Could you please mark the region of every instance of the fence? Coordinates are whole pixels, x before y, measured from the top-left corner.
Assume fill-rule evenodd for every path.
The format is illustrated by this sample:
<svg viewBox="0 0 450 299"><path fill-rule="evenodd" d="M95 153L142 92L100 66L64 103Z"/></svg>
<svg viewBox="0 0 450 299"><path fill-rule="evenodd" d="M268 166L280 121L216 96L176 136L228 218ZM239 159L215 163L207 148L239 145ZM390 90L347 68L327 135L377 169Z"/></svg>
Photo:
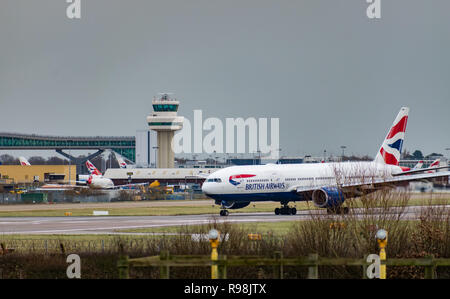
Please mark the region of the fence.
<svg viewBox="0 0 450 299"><path fill-rule="evenodd" d="M128 279L130 267L160 267L160 278L165 279L170 279L170 267L208 267L217 266L219 279L227 279L227 267L242 266L273 266L273 278L279 279L283 279L283 266L299 266L308 267L307 279L318 279L319 275L318 266L358 266L362 268L362 274L361 278L367 278L366 273L369 265L365 258L358 259L350 258L328 258L320 257L316 254L312 254L306 257L284 258L281 252L275 252L272 258L264 258L256 256L222 256L216 261L212 261L209 256L199 255L180 255L172 256L166 251L161 251L161 255L148 257L130 259L126 256L121 256L117 265L120 279ZM400 259L396 258L388 259L383 263L387 266L419 266L425 268L425 279L436 279L436 267L441 266L450 266L450 259L436 258L430 257L415 259Z"/></svg>

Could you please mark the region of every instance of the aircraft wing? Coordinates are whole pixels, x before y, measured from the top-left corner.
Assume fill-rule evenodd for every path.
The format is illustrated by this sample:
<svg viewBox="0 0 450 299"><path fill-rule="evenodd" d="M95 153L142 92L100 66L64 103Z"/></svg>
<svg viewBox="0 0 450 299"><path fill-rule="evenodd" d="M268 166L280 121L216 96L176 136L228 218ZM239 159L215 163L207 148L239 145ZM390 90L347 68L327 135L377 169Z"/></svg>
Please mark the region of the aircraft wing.
<svg viewBox="0 0 450 299"><path fill-rule="evenodd" d="M124 189L122 190L128 189L132 189L134 187L141 186L145 186L150 184L146 182L147 183L137 183L129 184L119 185L108 188L109 189Z"/></svg>
<svg viewBox="0 0 450 299"><path fill-rule="evenodd" d="M341 189L343 193L350 197L353 197L362 195L366 192L371 192L383 187L393 187L401 184L406 182L430 179L435 178L450 176L450 170L445 172L441 172L421 174L413 174L405 176L399 176L387 178L377 179L373 178L359 179L359 182L352 182L348 183L338 184L334 186L327 185L319 186L294 186L289 189L289 191L297 193L299 195L310 195L315 190L327 187L337 187Z"/></svg>
<svg viewBox="0 0 450 299"><path fill-rule="evenodd" d="M443 166L441 167L434 167L418 169L408 171L400 172L402 173L393 174L393 176L398 176L409 175L415 173L425 172L430 171L435 171L441 169L449 168L450 166Z"/></svg>
<svg viewBox="0 0 450 299"><path fill-rule="evenodd" d="M88 189L90 188L86 186L72 185L70 186L66 185L54 185L48 186L45 185L41 187L33 190L38 191L70 191L84 189Z"/></svg>

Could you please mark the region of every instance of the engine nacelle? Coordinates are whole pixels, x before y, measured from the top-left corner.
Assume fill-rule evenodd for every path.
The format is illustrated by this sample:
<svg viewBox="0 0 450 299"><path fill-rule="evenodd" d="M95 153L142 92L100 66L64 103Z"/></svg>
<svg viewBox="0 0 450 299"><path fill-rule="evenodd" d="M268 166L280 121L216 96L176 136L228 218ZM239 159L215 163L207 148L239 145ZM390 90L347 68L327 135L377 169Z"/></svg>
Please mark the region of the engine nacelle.
<svg viewBox="0 0 450 299"><path fill-rule="evenodd" d="M312 196L312 200L315 205L316 206L320 208L335 208L340 206L345 200L343 192L339 189L335 187L328 187L319 189L313 191Z"/></svg>
<svg viewBox="0 0 450 299"><path fill-rule="evenodd" d="M238 209L243 208L249 205L251 203L249 202L243 202L227 201L223 200L219 202L217 201L216 200L216 204L221 205L225 208L228 209Z"/></svg>

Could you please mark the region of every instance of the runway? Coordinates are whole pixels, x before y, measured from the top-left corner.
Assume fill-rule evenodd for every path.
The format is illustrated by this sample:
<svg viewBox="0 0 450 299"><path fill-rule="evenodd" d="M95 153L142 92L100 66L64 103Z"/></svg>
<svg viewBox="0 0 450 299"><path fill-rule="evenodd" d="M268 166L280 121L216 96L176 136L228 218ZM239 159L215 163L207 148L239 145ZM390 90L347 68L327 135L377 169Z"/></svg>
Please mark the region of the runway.
<svg viewBox="0 0 450 299"><path fill-rule="evenodd" d="M198 215L164 216L115 216L61 217L4 217L0 218L0 235L27 234L117 234L119 230L172 226L194 225L205 224L216 221L219 222L242 223L292 221L309 219L320 214L327 214L322 210L308 210L304 211L298 211L296 216L276 215L272 213L232 213L227 217L221 217L212 214ZM418 206L405 207L400 219L409 220L418 220L424 207ZM350 217L357 217L361 218L368 214L375 215L381 215L381 209L374 209L369 211L361 209L352 209ZM392 215L399 215L399 208L392 208L387 212ZM433 206L438 209L445 209L448 213L450 210L450 205L443 206ZM337 219L344 216L332 215Z"/></svg>

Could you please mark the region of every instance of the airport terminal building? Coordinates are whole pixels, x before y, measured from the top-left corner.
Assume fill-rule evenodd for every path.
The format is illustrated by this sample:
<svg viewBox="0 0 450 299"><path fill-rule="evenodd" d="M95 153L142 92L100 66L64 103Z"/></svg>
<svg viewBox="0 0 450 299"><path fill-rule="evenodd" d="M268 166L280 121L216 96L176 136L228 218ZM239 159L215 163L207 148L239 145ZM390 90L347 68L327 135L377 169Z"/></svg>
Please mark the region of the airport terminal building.
<svg viewBox="0 0 450 299"><path fill-rule="evenodd" d="M121 185L129 183L151 183L157 180L164 185L177 185L198 184L202 184L208 175L216 171L218 169L204 168L129 168L127 169L111 168L105 172L104 177L111 179L115 185Z"/></svg>

